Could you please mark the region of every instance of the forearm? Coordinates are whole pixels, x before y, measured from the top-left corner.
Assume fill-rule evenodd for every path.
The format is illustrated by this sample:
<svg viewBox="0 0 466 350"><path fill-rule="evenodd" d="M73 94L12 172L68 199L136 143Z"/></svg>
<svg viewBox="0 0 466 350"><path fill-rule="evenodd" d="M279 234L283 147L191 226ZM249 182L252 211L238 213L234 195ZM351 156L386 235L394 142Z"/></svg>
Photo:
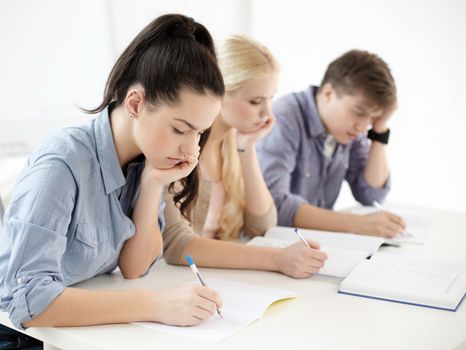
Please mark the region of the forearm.
<svg viewBox="0 0 466 350"><path fill-rule="evenodd" d="M332 210L320 208L306 203L299 206L295 216L294 225L298 227L320 230L343 232L356 232L356 226L359 219L357 215L347 213L337 212Z"/></svg>
<svg viewBox="0 0 466 350"><path fill-rule="evenodd" d="M368 160L364 172L364 178L367 183L371 186L375 188L379 188L384 186L388 178L389 174L389 169L387 157L386 152L386 145L376 141L373 141L371 147Z"/></svg>
<svg viewBox="0 0 466 350"><path fill-rule="evenodd" d="M254 215L263 215L268 212L273 204L273 199L264 180L258 161L254 145L247 149L243 152L239 152L242 169L245 188L245 196L246 210Z"/></svg>
<svg viewBox="0 0 466 350"><path fill-rule="evenodd" d="M194 237L184 250L179 263L186 265L185 256L189 255L194 258L198 266L222 268L245 269L249 269L278 271L279 267L277 262L279 249L245 245L240 243L215 240L202 237Z"/></svg>
<svg viewBox="0 0 466 350"><path fill-rule="evenodd" d="M158 212L160 203L162 187L158 186L142 186L134 209L132 218L136 228L135 235L125 242L119 257L119 265L123 275L127 278L136 278L144 274L161 251L163 242L158 221Z"/></svg>
<svg viewBox="0 0 466 350"><path fill-rule="evenodd" d="M139 290L117 291L96 291L74 288L66 288L42 313L33 319L24 323L23 327L47 327L70 326L83 326L116 323L124 323L138 321L145 321L152 320L147 311L151 309L148 305L151 299L149 291Z"/></svg>

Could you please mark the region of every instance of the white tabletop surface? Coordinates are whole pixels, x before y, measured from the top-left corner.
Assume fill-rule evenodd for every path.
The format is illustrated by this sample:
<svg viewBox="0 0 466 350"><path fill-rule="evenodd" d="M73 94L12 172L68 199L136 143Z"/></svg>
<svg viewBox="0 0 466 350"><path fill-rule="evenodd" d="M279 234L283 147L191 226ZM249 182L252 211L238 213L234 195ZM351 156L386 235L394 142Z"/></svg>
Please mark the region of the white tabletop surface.
<svg viewBox="0 0 466 350"><path fill-rule="evenodd" d="M451 312L338 294L340 279L320 276L299 280L271 272L213 269L201 268L204 278L219 278L296 291L299 295L293 299L279 302L268 308L260 320L217 344L213 344L151 330L140 326L129 324L66 328L44 328L28 329L28 333L52 346L64 349L226 349L258 349L262 346L273 349L466 349L466 300L461 304L457 312ZM453 256L466 257L466 214L401 205L393 205L426 229L426 240L424 245L405 245L401 247L381 247L382 251L397 253L407 252L440 256ZM193 275L189 268L167 265L163 260L155 264L148 276L134 280L124 280L119 272L94 278L78 285L83 288L100 289L166 288L193 281ZM0 322L11 326L6 313L0 313Z"/></svg>

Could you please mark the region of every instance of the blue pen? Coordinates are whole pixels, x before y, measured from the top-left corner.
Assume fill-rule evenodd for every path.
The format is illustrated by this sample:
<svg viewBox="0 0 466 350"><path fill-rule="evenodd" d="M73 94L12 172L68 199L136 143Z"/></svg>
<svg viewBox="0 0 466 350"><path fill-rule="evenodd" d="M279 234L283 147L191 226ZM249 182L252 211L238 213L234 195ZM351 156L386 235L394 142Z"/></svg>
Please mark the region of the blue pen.
<svg viewBox="0 0 466 350"><path fill-rule="evenodd" d="M197 267L194 262L190 256L186 256L186 259L191 269L197 277L202 285L207 287L207 286L200 274L200 273L197 268ZM219 309L217 307L217 312L219 316L219 317L223 319L223 317Z"/></svg>

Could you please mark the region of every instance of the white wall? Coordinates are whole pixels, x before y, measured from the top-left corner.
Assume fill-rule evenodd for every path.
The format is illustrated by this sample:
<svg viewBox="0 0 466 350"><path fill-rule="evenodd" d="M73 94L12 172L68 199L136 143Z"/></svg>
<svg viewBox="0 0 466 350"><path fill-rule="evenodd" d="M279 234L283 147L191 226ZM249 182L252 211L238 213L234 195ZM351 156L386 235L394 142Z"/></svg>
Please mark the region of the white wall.
<svg viewBox="0 0 466 350"><path fill-rule="evenodd" d="M76 106L95 106L102 96L104 84L114 60L134 36L152 19L166 12L180 12L192 16L206 26L216 39L237 32L250 33L269 46L284 66L278 95L319 83L327 64L338 55L351 48L361 48L376 52L390 64L398 86L400 107L391 124L392 130L389 151L394 187L388 198L423 205L466 211L466 148L463 135L466 131L466 64L466 25L464 21L466 2L461 0L431 1L327 0L163 0L84 0L76 1L44 0L19 0L0 3L0 43L2 50L0 57L0 154L27 151L52 131L87 119ZM346 188L338 203L339 208L353 202Z"/></svg>
<svg viewBox="0 0 466 350"><path fill-rule="evenodd" d="M162 14L176 12L192 16L211 30L215 37L221 37L231 33L248 31L250 22L247 14L251 3L247 0L202 0L198 1L186 0L133 0L87 0L73 1L51 0L0 1L0 44L2 51L0 58L0 107L0 157L28 153L48 135L66 126L80 124L92 117L83 113L78 107L92 108L99 104L103 95L105 82L115 60L137 33L150 21Z"/></svg>
<svg viewBox="0 0 466 350"><path fill-rule="evenodd" d="M113 64L113 45L109 13L109 4L107 0L88 0L72 1L50 0L21 0L17 1L2 1L0 5L0 43L2 50L0 56L0 155L24 153L29 151L47 135L65 126L83 122L90 117L79 111L79 107L95 107L101 100L106 79Z"/></svg>
<svg viewBox="0 0 466 350"><path fill-rule="evenodd" d="M117 51L120 53L146 24L155 18L163 14L172 13L181 13L185 15L193 17L196 21L202 23L210 32L215 39L221 38L229 34L250 31L250 13L254 1L246 0L159 0L155 1L151 0L139 0L135 1L119 0L114 0L112 3L112 10L113 26Z"/></svg>
<svg viewBox="0 0 466 350"><path fill-rule="evenodd" d="M283 67L279 95L304 88L310 84L319 84L328 63L347 50L357 48L373 51L385 59L391 67L398 86L399 109L391 122L392 133L389 148L389 156L393 181L393 188L388 199L424 205L466 211L466 63L466 2L461 0L433 1L414 0L410 1L396 0L385 1L373 0L330 0L326 1L304 0L271 1L265 0L255 0L254 5L252 32L255 37L267 44L281 62ZM338 202L339 208L352 203L351 196L347 187Z"/></svg>

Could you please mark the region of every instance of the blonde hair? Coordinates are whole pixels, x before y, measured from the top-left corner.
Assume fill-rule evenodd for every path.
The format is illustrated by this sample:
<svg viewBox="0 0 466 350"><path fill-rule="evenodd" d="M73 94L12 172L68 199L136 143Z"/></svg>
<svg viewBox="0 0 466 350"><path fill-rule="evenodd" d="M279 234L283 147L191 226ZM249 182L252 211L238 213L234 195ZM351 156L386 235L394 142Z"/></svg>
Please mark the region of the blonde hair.
<svg viewBox="0 0 466 350"><path fill-rule="evenodd" d="M226 93L232 93L241 88L249 81L256 78L265 76L279 69L278 63L269 50L263 45L248 37L241 35L236 35L228 38L217 47L218 61L224 80ZM222 179L225 193L224 202L220 217L220 227L217 233L217 237L223 240L232 240L237 238L244 223L245 193L241 165L237 150L236 137L236 129L231 129L223 140L221 148L221 163Z"/></svg>

